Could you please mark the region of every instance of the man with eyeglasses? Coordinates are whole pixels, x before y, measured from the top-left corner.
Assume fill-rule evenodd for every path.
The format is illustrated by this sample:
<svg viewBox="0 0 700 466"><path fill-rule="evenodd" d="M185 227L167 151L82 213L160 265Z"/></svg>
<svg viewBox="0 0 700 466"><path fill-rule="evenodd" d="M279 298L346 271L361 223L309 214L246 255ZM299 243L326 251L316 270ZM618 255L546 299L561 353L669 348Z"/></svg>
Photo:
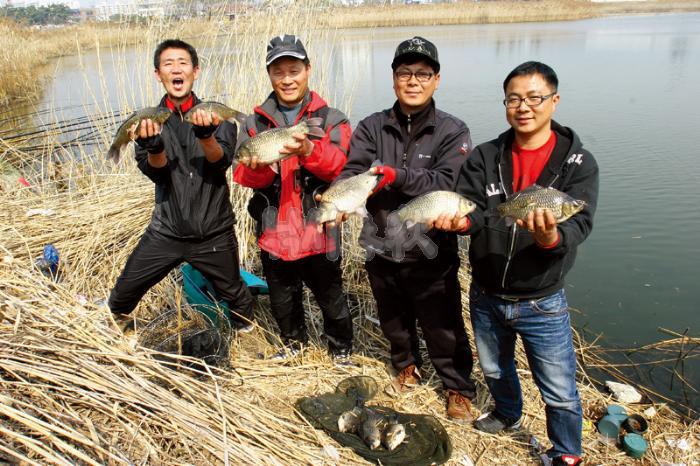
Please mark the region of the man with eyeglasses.
<svg viewBox="0 0 700 466"><path fill-rule="evenodd" d="M254 160L247 166L239 163L233 174L234 182L255 189L247 210L256 222L261 261L269 287L271 311L278 324L284 346L271 359L283 360L299 354L308 340L303 303L303 284L310 288L321 309L324 320L324 331L330 356L336 365L349 365L352 348L353 330L349 308L343 292L339 253L340 245L332 234L317 231L316 226L305 221L308 211L315 206L314 195L323 191L340 172L346 161L351 132L350 124L343 113L331 107L315 92L309 89L311 64L304 46L298 37L288 34L272 38L267 46L266 67L273 91L243 124L239 138L239 146L255 135L271 128L292 126L309 118L320 118L325 137L311 141L306 134L294 134L295 141L284 146L280 153L291 155L273 166L261 164Z"/></svg>
<svg viewBox="0 0 700 466"><path fill-rule="evenodd" d="M521 338L534 380L546 405L547 432L553 447L547 452L555 465L580 465L581 445L582 408L576 384L576 362L563 279L573 265L577 248L591 232L598 193L599 171L595 159L583 146L576 133L551 119L560 99L557 76L549 66L538 62L526 62L515 68L504 80L506 117L511 127L498 138L477 146L461 169L456 191L477 203L477 209L465 218L440 218L436 223L437 228L471 235L470 258L472 281L470 292L471 318L481 366L495 405L494 410L474 423L477 429L490 433L518 429L522 420L522 396L514 359L516 336ZM499 215L486 215L509 197L533 184L555 188L587 203L584 210L558 225L549 209L539 209L509 227Z"/></svg>
<svg viewBox="0 0 700 466"><path fill-rule="evenodd" d="M436 254L427 254L419 246L407 248L400 258L391 253L396 249L381 246L392 240L387 226L389 213L416 197L436 190L454 190L459 168L472 148L470 133L464 122L436 108L433 96L440 83L440 66L436 46L420 36L399 43L392 62L393 86L397 99L392 108L372 114L360 122L352 137L349 159L338 179L343 179L370 169L381 176L381 180L366 205L369 215L363 226L359 242L375 256L365 264L377 308L382 332L389 341L391 362L395 374L393 386L399 392L409 390L420 382L421 359L416 323L420 325L430 359L445 389L447 401L447 415L454 420L463 421L472 419L470 400L475 397L475 385L471 379L472 356L461 312L461 292L457 274L460 265L456 234L433 230L426 233L436 247ZM345 221L345 215L339 215L335 222Z"/></svg>

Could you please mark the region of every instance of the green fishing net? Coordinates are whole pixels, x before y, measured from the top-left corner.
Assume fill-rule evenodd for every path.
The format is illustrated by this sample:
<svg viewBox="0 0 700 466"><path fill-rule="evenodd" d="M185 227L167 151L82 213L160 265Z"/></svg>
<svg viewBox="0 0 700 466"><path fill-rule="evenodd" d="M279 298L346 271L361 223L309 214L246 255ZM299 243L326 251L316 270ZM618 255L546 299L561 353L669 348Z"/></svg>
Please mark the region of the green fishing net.
<svg viewBox="0 0 700 466"><path fill-rule="evenodd" d="M391 452L383 447L372 451L357 434L339 432L337 422L340 415L356 406L359 398L367 402L378 393L378 385L372 377L364 376L356 376L342 380L338 385L335 392L311 397L304 397L296 401L296 408L312 426L323 430L341 445L351 448L358 454L367 460L387 465L421 465L442 464L450 458L452 447L449 437L443 426L433 416L403 413L387 408L366 403L368 407L384 416L396 415L400 423L404 424L406 431L406 439Z"/></svg>

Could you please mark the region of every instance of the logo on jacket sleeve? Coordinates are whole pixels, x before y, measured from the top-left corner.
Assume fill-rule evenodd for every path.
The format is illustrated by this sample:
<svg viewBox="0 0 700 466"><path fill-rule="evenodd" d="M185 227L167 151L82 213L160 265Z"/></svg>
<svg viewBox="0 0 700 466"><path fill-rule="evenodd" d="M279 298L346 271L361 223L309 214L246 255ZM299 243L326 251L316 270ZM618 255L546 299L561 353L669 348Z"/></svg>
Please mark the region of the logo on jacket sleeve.
<svg viewBox="0 0 700 466"><path fill-rule="evenodd" d="M486 186L486 191L487 197L495 196L503 194L502 193L502 191L499 186L495 183L490 184Z"/></svg>
<svg viewBox="0 0 700 466"><path fill-rule="evenodd" d="M459 150L463 155L467 155L470 151L470 146L469 142L464 141L462 145Z"/></svg>
<svg viewBox="0 0 700 466"><path fill-rule="evenodd" d="M580 165L581 165L583 160L583 156L582 152L577 154L572 154L567 160L567 164L577 163L575 164Z"/></svg>

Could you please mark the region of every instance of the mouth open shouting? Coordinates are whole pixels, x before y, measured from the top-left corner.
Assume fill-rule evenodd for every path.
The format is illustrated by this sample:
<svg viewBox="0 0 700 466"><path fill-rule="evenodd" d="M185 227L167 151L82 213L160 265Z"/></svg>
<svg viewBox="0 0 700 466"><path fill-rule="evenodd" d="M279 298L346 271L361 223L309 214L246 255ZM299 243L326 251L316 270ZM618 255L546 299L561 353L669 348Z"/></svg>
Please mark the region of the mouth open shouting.
<svg viewBox="0 0 700 466"><path fill-rule="evenodd" d="M162 83L171 100L174 104L179 104L185 101L189 96L192 90L194 82L197 78L200 70L198 66L193 66L191 58L187 50L172 48L168 48L161 53L159 65L155 72L158 81Z"/></svg>

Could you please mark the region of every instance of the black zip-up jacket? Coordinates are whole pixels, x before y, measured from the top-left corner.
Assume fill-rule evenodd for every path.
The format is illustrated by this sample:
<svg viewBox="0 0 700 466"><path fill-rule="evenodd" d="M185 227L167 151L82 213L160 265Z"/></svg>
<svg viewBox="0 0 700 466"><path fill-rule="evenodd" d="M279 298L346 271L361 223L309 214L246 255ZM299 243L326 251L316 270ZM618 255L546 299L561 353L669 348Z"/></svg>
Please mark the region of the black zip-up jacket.
<svg viewBox="0 0 700 466"><path fill-rule="evenodd" d="M454 190L460 167L472 148L470 133L465 123L452 115L437 109L433 100L424 114L419 117L416 128L410 116L401 115L397 101L393 108L372 114L361 121L352 136L348 161L336 181L364 172L377 160L396 169L396 179L391 187L387 187L368 199L366 207L370 215L365 220L359 242L368 248L377 243L377 238L384 238L388 215L412 199L426 193L439 190ZM457 252L457 238L454 233L432 230L427 234L442 252ZM405 252L405 260L426 259L419 247ZM387 260L394 260L390 251L374 251ZM409 122L413 127L407 129Z"/></svg>
<svg viewBox="0 0 700 466"><path fill-rule="evenodd" d="M148 228L168 236L181 239L201 239L215 235L231 228L235 222L229 196L229 189L225 176L226 169L231 166L236 145L236 125L223 120L215 132L215 137L223 150L223 157L215 163L208 162L201 146L192 129L192 125L183 120L184 115L178 109L163 125L161 134L165 147L167 163L164 167L156 168L148 164L148 152L136 145L136 158L139 169L155 183L155 205L150 224ZM166 97L162 98L159 106L166 107ZM193 105L201 102L195 95Z"/></svg>
<svg viewBox="0 0 700 466"><path fill-rule="evenodd" d="M568 194L572 197L586 202L586 207L580 212L564 222L558 224L559 242L551 249L542 248L535 243L530 233L514 224L507 228L504 220L494 213L496 206L513 194L512 146L514 134L512 129L502 133L497 139L478 145L461 168L456 192L474 201L478 208L469 215L471 224L466 233L471 235L470 258L473 279L490 294L513 298L536 298L549 295L563 287L565 276L574 264L577 246L585 240L592 230L594 213L597 205L599 178L598 166L593 156L583 148L578 136L572 130L553 121L552 130L557 134L557 142L548 162L535 183L545 187L551 186Z"/></svg>

